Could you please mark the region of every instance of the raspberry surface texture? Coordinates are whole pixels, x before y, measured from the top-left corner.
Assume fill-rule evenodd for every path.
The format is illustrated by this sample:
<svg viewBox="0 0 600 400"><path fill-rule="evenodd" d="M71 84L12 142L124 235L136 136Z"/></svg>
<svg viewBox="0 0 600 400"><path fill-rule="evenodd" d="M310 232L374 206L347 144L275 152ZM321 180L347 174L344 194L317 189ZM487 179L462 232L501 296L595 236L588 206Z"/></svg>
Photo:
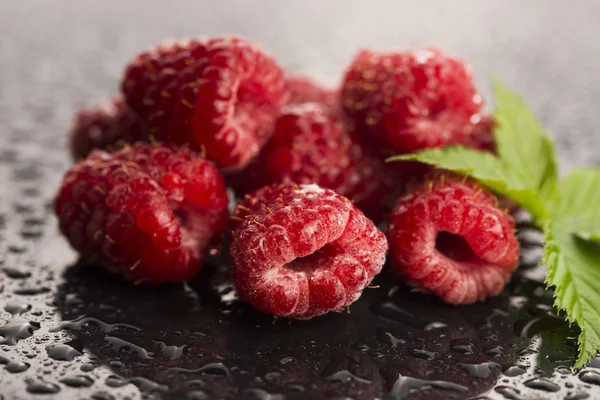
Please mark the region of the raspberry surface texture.
<svg viewBox="0 0 600 400"><path fill-rule="evenodd" d="M472 80L470 67L461 61L446 55L436 49L423 49L421 50L392 53L378 53L365 50L360 51L352 62L345 75L341 89L341 104L350 121L355 125L355 129L371 141L375 141L380 148L389 149L389 154L412 152L426 148L441 147L453 144L471 145L471 127L481 119L482 98L477 92Z"/></svg>
<svg viewBox="0 0 600 400"><path fill-rule="evenodd" d="M202 151L221 168L239 169L255 156L266 141L279 108L288 98L281 69L273 58L248 41L235 37L218 37L207 39L186 39L164 42L136 56L126 67L122 83L122 88L127 104L148 126L149 134L161 141L178 144L189 144L193 149Z"/></svg>
<svg viewBox="0 0 600 400"><path fill-rule="evenodd" d="M285 77L285 83L289 96L288 104L319 103L330 107L337 110L339 106L339 91L329 88L306 76L288 73Z"/></svg>
<svg viewBox="0 0 600 400"><path fill-rule="evenodd" d="M101 151L96 151L68 171L55 198L54 207L62 233L67 237L70 243L86 260L96 262L110 271L136 283L180 282L193 278L198 272L207 249L227 225L227 196L224 181L214 165L188 149L167 145L163 146L139 143L111 154Z"/></svg>
<svg viewBox="0 0 600 400"><path fill-rule="evenodd" d="M424 184L400 199L390 216L387 234L390 246L390 258L394 269L410 284L427 289L450 304L469 304L497 294L501 291L518 265L519 255L519 244L514 232L515 226L513 218L498 208L496 198L480 186L470 182L462 182L455 178L442 178Z"/></svg>
<svg viewBox="0 0 600 400"><path fill-rule="evenodd" d="M233 240L230 251L235 263L235 281L240 297L261 312L298 319L308 319L349 305L359 298L363 290L384 265L387 244L384 234L347 199L333 191L313 184L308 185L282 184L262 188L246 198L236 209L230 225Z"/></svg>
<svg viewBox="0 0 600 400"><path fill-rule="evenodd" d="M240 195L247 193L260 187L276 183L293 182L300 184L309 184L314 183L326 188L332 189L353 201L355 205L369 216L373 218L381 214L385 202L393 204L393 195L400 179L398 175L393 174L390 167L360 144L355 135L345 129L339 117L330 113L327 105L314 103L285 106L275 124L273 135L258 157L238 177L233 177L230 181Z"/></svg>
<svg viewBox="0 0 600 400"><path fill-rule="evenodd" d="M76 160L85 158L93 149L101 149L111 152L122 148L128 144L132 144L141 140L145 140L148 136L141 123L125 104L122 96L118 95L97 106L86 108L79 111L74 119L70 134L70 148L72 157Z"/></svg>

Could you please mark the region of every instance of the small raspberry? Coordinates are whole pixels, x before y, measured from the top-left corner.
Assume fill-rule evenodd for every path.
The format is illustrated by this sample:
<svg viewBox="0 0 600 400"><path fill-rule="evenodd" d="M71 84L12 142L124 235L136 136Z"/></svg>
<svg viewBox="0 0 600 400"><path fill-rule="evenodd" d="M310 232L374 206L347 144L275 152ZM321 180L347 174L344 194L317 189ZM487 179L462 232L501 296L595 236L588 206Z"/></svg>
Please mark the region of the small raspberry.
<svg viewBox="0 0 600 400"><path fill-rule="evenodd" d="M100 149L112 151L122 148L127 144L131 144L149 137L135 116L124 103L121 95L111 98L98 106L80 110L74 120L70 135L70 147L72 156L76 160L85 158L93 149Z"/></svg>
<svg viewBox="0 0 600 400"><path fill-rule="evenodd" d="M337 109L339 101L339 94L337 90L328 88L308 77L294 74L288 74L284 77L286 87L289 94L288 104L319 103Z"/></svg>
<svg viewBox="0 0 600 400"><path fill-rule="evenodd" d="M341 90L341 100L343 108L358 132L377 142L380 147L389 148L397 153L412 152L426 148L441 147L453 144L469 145L471 141L469 134L471 130L470 125L480 119L482 100L473 83L469 66L458 60L450 57L435 48L415 51L396 53L375 53L365 50L358 53L345 75Z"/></svg>
<svg viewBox="0 0 600 400"><path fill-rule="evenodd" d="M165 42L140 54L129 63L123 76L122 89L128 104L148 125L150 133L158 140L179 144L189 144L193 149L202 151L221 168L239 169L255 156L268 138L273 120L279 108L287 99L282 70L273 59L248 41L234 37L220 37L209 39L187 39Z"/></svg>
<svg viewBox="0 0 600 400"><path fill-rule="evenodd" d="M518 265L519 253L519 244L514 234L515 224L512 217L502 212L497 206L497 200L493 195L474 183L462 183L455 178L446 179L442 177L421 186L399 200L389 219L387 236L390 244L390 256L394 269L410 283L427 289L451 304L469 304L500 292Z"/></svg>
<svg viewBox="0 0 600 400"><path fill-rule="evenodd" d="M393 194L399 180L397 176L392 175L383 161L371 154L359 144L356 136L345 130L340 118L330 113L327 105L314 103L305 103L300 105L292 105L284 107L280 116L276 121L273 134L269 142L254 161L239 176L230 178L230 182L241 195L273 183L292 182L300 184L314 184L331 189L352 200L358 208L371 217L381 216L383 202L393 203L388 197Z"/></svg>
<svg viewBox="0 0 600 400"><path fill-rule="evenodd" d="M351 304L360 297L362 291L382 268L387 248L385 236L347 199L331 190L312 185L283 184L263 188L254 193L237 206L231 225L233 241L230 251L236 266L234 273L240 298L252 305L261 312L298 319L308 319Z"/></svg>
<svg viewBox="0 0 600 400"><path fill-rule="evenodd" d="M54 208L59 220L61 230L71 244L82 256L96 261L112 272L119 274L131 281L152 283L179 282L193 278L199 270L206 250L213 239L223 231L227 223L227 195L223 180L215 166L189 150L171 145L162 146L139 143L112 154L96 150L85 160L78 163L67 172L55 199Z"/></svg>

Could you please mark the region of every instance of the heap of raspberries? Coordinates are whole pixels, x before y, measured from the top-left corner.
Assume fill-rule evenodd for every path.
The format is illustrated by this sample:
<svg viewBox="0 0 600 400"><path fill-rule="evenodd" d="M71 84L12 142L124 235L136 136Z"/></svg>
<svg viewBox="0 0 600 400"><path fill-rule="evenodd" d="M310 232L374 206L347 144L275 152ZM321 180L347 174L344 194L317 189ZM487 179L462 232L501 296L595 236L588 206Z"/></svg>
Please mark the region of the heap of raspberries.
<svg viewBox="0 0 600 400"><path fill-rule="evenodd" d="M234 265L231 277L241 298L261 312L303 320L351 305L383 268L388 250L392 269L409 284L428 291L453 304L469 304L499 293L518 264L519 249L513 217L499 208L496 196L470 180L414 163L385 163L385 157L429 148L459 145L495 152L492 130L494 121L482 111L482 97L478 94L468 65L435 49L388 53L360 51L345 72L340 86L328 88L310 78L282 69L275 59L255 44L236 36L165 41L135 56L124 68L120 92L103 104L80 111L74 120L69 139L71 155L78 162L66 173L53 204L61 231L82 257L138 285L186 281L196 277L209 250L227 245ZM230 216L228 192L240 199ZM387 225L386 235L377 227Z"/></svg>

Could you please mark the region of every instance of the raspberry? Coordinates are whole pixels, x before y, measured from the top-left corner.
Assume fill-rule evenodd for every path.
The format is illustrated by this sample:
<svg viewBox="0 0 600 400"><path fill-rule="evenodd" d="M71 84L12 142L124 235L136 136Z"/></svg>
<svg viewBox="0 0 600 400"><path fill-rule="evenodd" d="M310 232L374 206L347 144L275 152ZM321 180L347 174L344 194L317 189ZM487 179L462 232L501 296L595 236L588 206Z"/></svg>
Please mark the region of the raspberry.
<svg viewBox="0 0 600 400"><path fill-rule="evenodd" d="M237 189L238 194L244 194L263 186L275 183L290 182L301 184L314 184L331 189L352 200L358 208L373 218L380 216L383 202L393 195L397 177L392 176L384 162L371 154L358 143L356 136L344 129L342 121L330 113L327 105L314 103L306 103L299 105L285 106L275 124L273 136L255 161L237 177L230 179L230 183Z"/></svg>
<svg viewBox="0 0 600 400"><path fill-rule="evenodd" d="M70 135L70 147L73 158L77 160L85 158L93 149L101 149L109 151L113 151L135 142L147 138L147 134L138 120L128 108L124 102L122 96L115 96L98 106L84 109L79 111L74 120Z"/></svg>
<svg viewBox="0 0 600 400"><path fill-rule="evenodd" d="M208 158L212 160L221 168L239 169L255 156L266 141L279 106L287 100L282 71L273 59L251 43L237 37L219 37L210 39L187 39L165 42L140 54L129 63L123 76L122 89L129 106L148 124L150 133L158 140L179 144L189 144L192 149L205 151Z"/></svg>
<svg viewBox="0 0 600 400"><path fill-rule="evenodd" d="M365 50L358 53L345 75L341 90L341 100L343 108L358 132L377 142L379 147L390 148L396 153L413 152L424 148L441 147L453 144L469 145L473 141L470 137L471 125L481 119L480 115L482 100L473 83L469 66L458 60L450 57L435 48L409 52L393 53L375 53Z"/></svg>
<svg viewBox="0 0 600 400"><path fill-rule="evenodd" d="M112 154L96 151L68 171L56 196L54 206L62 232L73 246L83 257L97 262L109 270L137 283L179 282L193 278L199 270L207 247L227 225L227 195L223 179L214 165L187 149L168 145L162 146L139 143Z"/></svg>
<svg viewBox="0 0 600 400"><path fill-rule="evenodd" d="M390 245L390 256L393 268L411 284L428 289L448 303L457 304L468 304L498 294L518 265L519 245L514 233L515 225L513 218L499 210L495 196L473 183L467 182L463 183L455 178L446 179L442 177L421 186L399 200L390 217L387 235Z"/></svg>
<svg viewBox="0 0 600 400"><path fill-rule="evenodd" d="M362 291L382 268L387 248L385 236L347 199L331 190L312 185L283 184L261 188L238 205L231 223L233 241L230 251L236 266L234 272L236 285L241 299L249 303L261 312L298 319L308 319L351 304L360 297Z"/></svg>
<svg viewBox="0 0 600 400"><path fill-rule="evenodd" d="M332 108L338 108L338 91L323 86L310 78L301 75L287 74L285 77L285 83L289 96L288 104L317 103L326 105Z"/></svg>

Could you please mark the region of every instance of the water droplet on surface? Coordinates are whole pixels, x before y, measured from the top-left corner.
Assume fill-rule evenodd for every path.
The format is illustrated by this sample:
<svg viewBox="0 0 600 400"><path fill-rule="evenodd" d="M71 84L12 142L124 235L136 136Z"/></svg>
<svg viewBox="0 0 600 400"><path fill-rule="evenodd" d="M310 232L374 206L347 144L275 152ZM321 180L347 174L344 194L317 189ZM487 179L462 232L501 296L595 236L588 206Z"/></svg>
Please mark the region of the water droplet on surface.
<svg viewBox="0 0 600 400"><path fill-rule="evenodd" d="M511 400L525 400L520 396L520 392L518 389L508 386L499 386L493 389L500 394L506 399Z"/></svg>
<svg viewBox="0 0 600 400"><path fill-rule="evenodd" d="M395 337L392 333L386 331L381 328L377 328L377 338L382 342L390 344L392 348L396 348L399 344L406 343L406 340L399 338ZM368 345L367 347L367 351L369 349Z"/></svg>
<svg viewBox="0 0 600 400"><path fill-rule="evenodd" d="M286 398L281 394L272 394L262 389L254 388L252 389L248 389L244 391L244 394L250 395L252 399L253 398L257 400L283 400Z"/></svg>
<svg viewBox="0 0 600 400"><path fill-rule="evenodd" d="M151 354L141 347L125 340L116 337L110 336L106 336L104 340L111 345L113 349L117 351L121 351L130 352L136 355L142 359L152 359Z"/></svg>
<svg viewBox="0 0 600 400"><path fill-rule="evenodd" d="M11 299L5 304L4 309L6 311L13 315L17 315L22 314L30 310L31 310L32 306L29 304L20 301L15 299Z"/></svg>
<svg viewBox="0 0 600 400"><path fill-rule="evenodd" d="M57 385L39 378L34 379L28 379L25 381L27 386L26 385L26 389L29 393L36 394L54 394L60 392L60 387Z"/></svg>
<svg viewBox="0 0 600 400"><path fill-rule="evenodd" d="M593 371L582 371L578 376L581 381L589 384L600 385L600 373Z"/></svg>
<svg viewBox="0 0 600 400"><path fill-rule="evenodd" d="M296 360L294 357L285 357L280 360L281 365L282 364L287 364Z"/></svg>
<svg viewBox="0 0 600 400"><path fill-rule="evenodd" d="M110 387L121 387L131 383L137 387L142 393L163 393L169 390L168 386L164 385L158 383L143 377L134 377L126 379L113 375L106 378L105 384Z"/></svg>
<svg viewBox="0 0 600 400"><path fill-rule="evenodd" d="M101 321L98 319L90 317L81 316L81 317L68 321L63 321L56 327L51 329L50 332L58 332L64 329L69 330L80 331L89 325L96 326L105 333L109 333L116 330L133 331L140 331L141 329L132 325L120 323L111 324Z"/></svg>
<svg viewBox="0 0 600 400"><path fill-rule="evenodd" d="M375 303L372 307L372 311L376 314L387 319L391 319L392 320L414 328L423 330L428 324L428 322L420 319L411 313L401 308L393 302L389 301Z"/></svg>
<svg viewBox="0 0 600 400"><path fill-rule="evenodd" d="M586 393L581 392L579 393L574 393L569 395L564 398L564 400L584 400L590 398L590 395Z"/></svg>
<svg viewBox="0 0 600 400"><path fill-rule="evenodd" d="M186 399L189 400L210 400L210 399L209 395L202 391L198 390L194 390L187 393L186 394Z"/></svg>
<svg viewBox="0 0 600 400"><path fill-rule="evenodd" d="M169 368L169 371L174 372L186 374L193 374L197 373L201 374L218 375L228 377L230 377L230 372L228 368L222 363L210 363L196 369L189 369L177 367Z"/></svg>
<svg viewBox="0 0 600 400"><path fill-rule="evenodd" d="M465 392L469 389L465 386L445 381L435 381L425 380L404 376L399 374L387 398L397 400L401 400L410 398L409 396L416 391L432 388L451 391Z"/></svg>
<svg viewBox="0 0 600 400"><path fill-rule="evenodd" d="M473 354L474 350L474 345L467 339L456 339L451 341L450 349L455 352L461 354L468 355Z"/></svg>
<svg viewBox="0 0 600 400"><path fill-rule="evenodd" d="M166 356L172 360L176 359L182 356L184 352L188 346L187 345L179 346L171 345L173 346L167 346L164 342L159 341L155 342L161 349L161 354L165 355Z"/></svg>
<svg viewBox="0 0 600 400"><path fill-rule="evenodd" d="M18 373L26 371L30 366L30 364L15 360L12 357L5 353L0 353L0 364L6 365L5 366L6 371L13 373Z"/></svg>
<svg viewBox="0 0 600 400"><path fill-rule="evenodd" d="M499 356L504 354L504 349L500 346L495 346L491 348L490 348L485 351L486 354L492 356Z"/></svg>
<svg viewBox="0 0 600 400"><path fill-rule="evenodd" d="M342 370L332 374L324 377L324 379L330 382L334 382L345 383L351 381L367 384L371 383L371 381L357 376L353 374L347 370Z"/></svg>
<svg viewBox="0 0 600 400"><path fill-rule="evenodd" d="M416 358L424 360L430 361L435 359L437 353L421 349L413 349L411 350L410 350L409 354Z"/></svg>
<svg viewBox="0 0 600 400"><path fill-rule="evenodd" d="M27 278L31 276L31 274L29 271L25 271L15 268L7 267L2 268L2 270L5 274L8 277L14 279L23 279Z"/></svg>
<svg viewBox="0 0 600 400"><path fill-rule="evenodd" d="M289 391L296 392L303 392L307 389L302 385L297 383L289 383L285 386Z"/></svg>
<svg viewBox="0 0 600 400"><path fill-rule="evenodd" d="M69 376L61 379L60 382L66 385L67 386L78 388L85 387L89 387L93 385L94 381L89 377L85 375L75 375L73 376Z"/></svg>
<svg viewBox="0 0 600 400"><path fill-rule="evenodd" d="M94 400L115 400L115 397L108 393L103 391L102 391L92 394L91 399Z"/></svg>
<svg viewBox="0 0 600 400"><path fill-rule="evenodd" d="M488 377L491 373L493 369L499 369L501 365L491 362L485 362L483 363L475 364L459 363L460 366L470 374L471 376L484 379Z"/></svg>
<svg viewBox="0 0 600 400"><path fill-rule="evenodd" d="M15 316L5 325L0 328L0 336L4 336L2 340L0 340L0 344L4 344L15 345L19 340L31 337L36 330L40 329L40 324L37 322L27 320L19 316Z"/></svg>
<svg viewBox="0 0 600 400"><path fill-rule="evenodd" d="M61 343L59 344L54 344L46 346L46 350L49 357L55 360L71 361L77 357L83 354L67 344Z"/></svg>
<svg viewBox="0 0 600 400"><path fill-rule="evenodd" d="M524 385L530 388L550 392L556 392L560 390L560 387L556 384L544 378L535 378L524 382Z"/></svg>
<svg viewBox="0 0 600 400"><path fill-rule="evenodd" d="M511 366L504 371L504 375L510 377L515 377L523 374L527 372L526 371L524 368L517 366Z"/></svg>
<svg viewBox="0 0 600 400"><path fill-rule="evenodd" d="M448 326L446 323L437 321L434 321L425 325L424 330L428 331L430 330L443 328Z"/></svg>

